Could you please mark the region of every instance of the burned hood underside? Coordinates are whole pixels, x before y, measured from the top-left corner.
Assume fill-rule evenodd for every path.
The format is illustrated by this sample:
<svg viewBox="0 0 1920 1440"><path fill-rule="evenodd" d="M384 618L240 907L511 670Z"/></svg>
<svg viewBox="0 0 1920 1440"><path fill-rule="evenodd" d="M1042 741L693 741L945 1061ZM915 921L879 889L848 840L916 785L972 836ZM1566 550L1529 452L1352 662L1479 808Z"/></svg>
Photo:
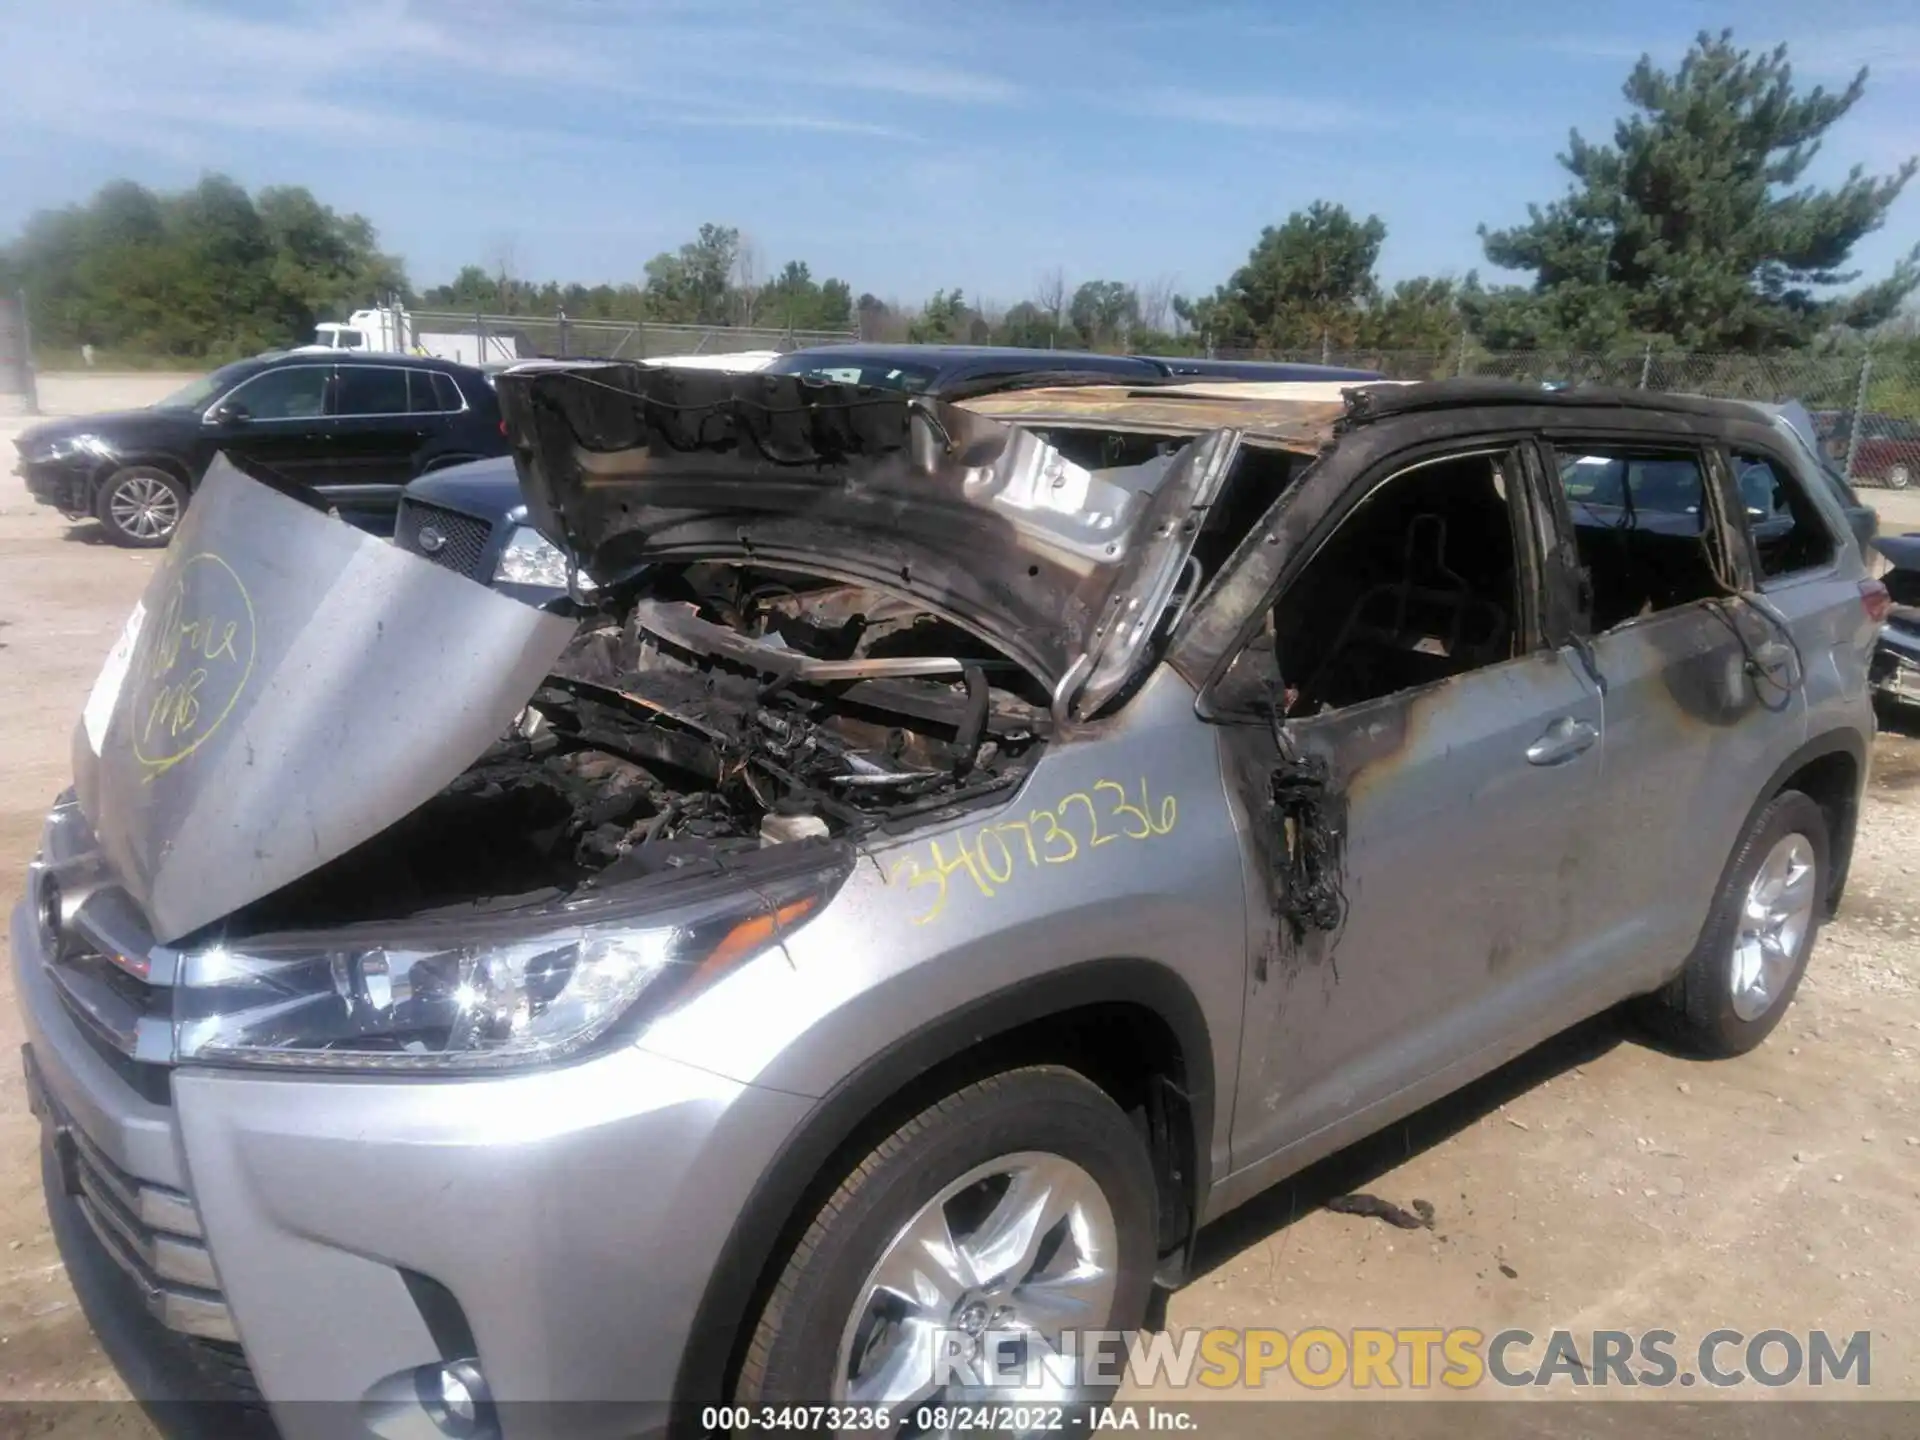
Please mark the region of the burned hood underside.
<svg viewBox="0 0 1920 1440"><path fill-rule="evenodd" d="M604 583L646 561L723 558L796 567L903 594L992 640L1053 693L1091 672L1102 651L1139 638L1129 626L1143 595L1169 592L1186 553L1177 544L1220 448L1199 442L1146 465L1098 472L1076 465L1036 435L947 404L891 392L773 375L683 371L625 363L585 362L502 373L497 384L531 516L538 527Z"/></svg>

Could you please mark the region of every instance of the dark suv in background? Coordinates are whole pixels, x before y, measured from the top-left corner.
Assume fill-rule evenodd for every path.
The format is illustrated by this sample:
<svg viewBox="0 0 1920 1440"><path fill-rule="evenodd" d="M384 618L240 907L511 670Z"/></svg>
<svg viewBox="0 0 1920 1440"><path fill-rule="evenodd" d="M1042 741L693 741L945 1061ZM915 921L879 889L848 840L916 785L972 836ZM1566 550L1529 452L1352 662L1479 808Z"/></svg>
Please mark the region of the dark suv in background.
<svg viewBox="0 0 1920 1440"><path fill-rule="evenodd" d="M98 518L116 544L139 547L166 545L213 457L221 452L252 477L323 505L363 528L390 535L403 485L429 470L505 453L506 445L491 379L477 368L434 359L372 354L347 360L294 353L241 361L212 372L146 409L63 418L33 427L16 438L17 466L34 498L76 520Z"/></svg>
<svg viewBox="0 0 1920 1440"><path fill-rule="evenodd" d="M1065 376L1107 378L1110 383L1171 384L1215 380L1285 382L1370 382L1384 378L1377 372L1326 366L1184 357L1165 358L1003 347L859 343L808 348L777 357L758 372L949 398L974 391ZM395 543L439 564L535 605L563 595L567 582L565 557L528 522L512 459L504 458L430 476L408 486L396 524Z"/></svg>

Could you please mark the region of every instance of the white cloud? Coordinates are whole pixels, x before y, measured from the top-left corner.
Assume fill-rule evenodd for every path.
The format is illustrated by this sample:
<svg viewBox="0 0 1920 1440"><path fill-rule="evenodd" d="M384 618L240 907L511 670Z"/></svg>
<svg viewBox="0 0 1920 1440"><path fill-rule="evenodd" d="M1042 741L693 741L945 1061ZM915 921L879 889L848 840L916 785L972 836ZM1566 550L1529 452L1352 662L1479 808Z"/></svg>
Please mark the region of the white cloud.
<svg viewBox="0 0 1920 1440"><path fill-rule="evenodd" d="M863 51L828 26L795 28L783 7L778 31L754 25L736 9L708 13L663 5L641 11L596 9L523 0L475 0L459 12L400 0L343 0L296 6L271 17L196 0L76 0L34 15L0 14L0 47L15 78L0 90L0 128L60 135L182 159L220 162L225 134L281 135L370 155L384 148L466 148L512 136L569 133L567 118L591 107L585 141L679 126L802 131L897 140L917 140L916 129L872 112L877 95L961 105L1006 104L1015 87L993 74L925 61L922 36L880 27L860 38L894 46Z"/></svg>
<svg viewBox="0 0 1920 1440"><path fill-rule="evenodd" d="M1242 129L1303 133L1317 133L1379 123L1376 119L1343 104L1285 95L1235 95L1199 90L1161 89L1140 95L1129 107L1145 114L1175 121Z"/></svg>

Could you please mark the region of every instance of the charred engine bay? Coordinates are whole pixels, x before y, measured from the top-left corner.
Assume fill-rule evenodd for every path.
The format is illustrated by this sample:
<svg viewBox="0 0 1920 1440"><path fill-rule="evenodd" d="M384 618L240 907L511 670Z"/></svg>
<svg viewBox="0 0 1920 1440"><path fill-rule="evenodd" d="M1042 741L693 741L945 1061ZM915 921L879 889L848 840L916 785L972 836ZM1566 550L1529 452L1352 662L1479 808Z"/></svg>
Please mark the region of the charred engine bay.
<svg viewBox="0 0 1920 1440"><path fill-rule="evenodd" d="M680 869L741 862L771 844L866 834L1004 790L1026 772L1048 730L1046 698L1031 677L977 638L909 603L868 588L743 566L718 564L658 568L644 594L588 621L513 729L435 798L346 855L250 908L250 927L338 923L344 905L361 921L523 905Z"/></svg>

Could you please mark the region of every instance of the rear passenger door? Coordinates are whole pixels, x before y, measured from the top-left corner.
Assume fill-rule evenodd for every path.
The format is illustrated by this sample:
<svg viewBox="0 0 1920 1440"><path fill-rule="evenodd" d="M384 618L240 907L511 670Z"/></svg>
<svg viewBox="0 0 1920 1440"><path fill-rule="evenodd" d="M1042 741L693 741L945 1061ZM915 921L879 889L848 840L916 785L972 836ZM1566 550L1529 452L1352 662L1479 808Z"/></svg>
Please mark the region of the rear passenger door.
<svg viewBox="0 0 1920 1440"><path fill-rule="evenodd" d="M1545 448L1548 474L1557 477L1582 568L1583 628L1605 691L1601 784L1593 808L1568 818L1577 844L1577 881L1596 898L1595 999L1604 1002L1650 986L1671 973L1696 940L1735 834L1775 764L1801 742L1806 713L1800 665L1786 632L1763 610L1737 597L1749 574L1743 498L1717 447L1693 442L1561 436Z"/></svg>
<svg viewBox="0 0 1920 1440"><path fill-rule="evenodd" d="M434 420L414 410L409 384L412 372L406 367L349 361L338 365L333 408L335 419L335 467L321 488L344 516L355 519L383 515L390 521L397 507L400 489L413 475L415 454L425 443Z"/></svg>
<svg viewBox="0 0 1920 1440"><path fill-rule="evenodd" d="M1774 430L1756 428L1731 435L1720 456L1739 484L1748 522L1752 584L1759 597L1785 627L1784 639L1806 666L1802 691L1809 737L1819 729L1823 711L1834 708L1844 712L1835 723L1853 723L1869 660L1857 574L1842 569L1847 537L1856 524L1842 495L1798 448L1774 439Z"/></svg>

